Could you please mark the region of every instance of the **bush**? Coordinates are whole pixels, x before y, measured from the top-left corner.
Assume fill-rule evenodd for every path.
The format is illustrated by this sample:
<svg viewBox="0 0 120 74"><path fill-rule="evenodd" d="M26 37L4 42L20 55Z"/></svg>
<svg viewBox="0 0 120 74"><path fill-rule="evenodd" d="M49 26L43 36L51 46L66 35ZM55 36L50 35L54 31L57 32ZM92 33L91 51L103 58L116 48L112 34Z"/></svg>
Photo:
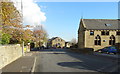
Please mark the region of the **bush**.
<svg viewBox="0 0 120 74"><path fill-rule="evenodd" d="M4 33L2 34L2 38L0 42L2 44L9 44L11 36L11 35Z"/></svg>

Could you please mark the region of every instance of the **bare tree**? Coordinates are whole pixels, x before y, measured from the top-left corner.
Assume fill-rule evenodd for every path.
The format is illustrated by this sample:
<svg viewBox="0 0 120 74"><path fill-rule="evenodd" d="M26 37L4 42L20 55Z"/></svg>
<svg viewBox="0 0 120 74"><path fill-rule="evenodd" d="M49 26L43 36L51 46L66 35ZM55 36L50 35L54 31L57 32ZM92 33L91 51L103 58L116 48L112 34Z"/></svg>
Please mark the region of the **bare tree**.
<svg viewBox="0 0 120 74"><path fill-rule="evenodd" d="M72 38L71 43L76 44L77 43L76 38Z"/></svg>

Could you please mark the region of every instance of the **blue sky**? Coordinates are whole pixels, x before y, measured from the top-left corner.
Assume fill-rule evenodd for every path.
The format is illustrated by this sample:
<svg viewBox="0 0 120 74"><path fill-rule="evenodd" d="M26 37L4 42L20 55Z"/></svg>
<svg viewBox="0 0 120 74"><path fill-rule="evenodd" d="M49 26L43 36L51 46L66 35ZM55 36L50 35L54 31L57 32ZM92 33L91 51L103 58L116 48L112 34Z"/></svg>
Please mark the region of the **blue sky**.
<svg viewBox="0 0 120 74"><path fill-rule="evenodd" d="M41 24L44 24L45 25L45 29L46 29L49 35L49 38L54 37L60 37L67 41L69 41L73 38L76 38L77 40L77 32L79 27L79 23L82 16L85 19L117 19L118 17L118 3L116 2L37 2L37 4L41 7L41 11L45 12L45 15L47 19L46 21Z"/></svg>

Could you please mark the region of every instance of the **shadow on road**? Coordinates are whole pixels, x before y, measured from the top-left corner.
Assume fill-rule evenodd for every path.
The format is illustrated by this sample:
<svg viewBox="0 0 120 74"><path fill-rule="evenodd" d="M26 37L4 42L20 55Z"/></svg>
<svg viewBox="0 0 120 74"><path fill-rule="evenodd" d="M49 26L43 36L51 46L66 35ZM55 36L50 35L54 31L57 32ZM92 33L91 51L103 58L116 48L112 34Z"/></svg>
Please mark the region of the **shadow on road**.
<svg viewBox="0 0 120 74"><path fill-rule="evenodd" d="M72 61L64 61L64 60L61 62L59 62L55 63L59 66L73 68L87 70L98 72L119 72L118 68L119 69L117 65L118 65L118 59L112 59L104 57L96 56L92 54L87 54L77 53L69 51L69 49L42 49L44 50L39 50L39 52L42 52L48 54L54 54L55 57L57 54L58 59L59 57L60 56L64 56L60 58L62 59L66 59L72 57L71 59L72 60L73 57L74 58L78 60L76 61L77 60L73 61L75 60Z"/></svg>
<svg viewBox="0 0 120 74"><path fill-rule="evenodd" d="M67 56L68 54L69 56L80 60L83 62L77 62L79 61L75 62L60 62L56 64L64 67L68 67L80 69L90 70L98 72L111 72L109 73L114 72L119 72L120 67L118 66L120 66L118 62L118 59L111 59L103 57L96 56L91 54L83 54L67 51L65 51Z"/></svg>
<svg viewBox="0 0 120 74"><path fill-rule="evenodd" d="M55 52L64 52L69 49L39 49L35 48L31 51L40 51L40 52L42 51L45 52L43 51L48 52L52 52L50 51Z"/></svg>
<svg viewBox="0 0 120 74"><path fill-rule="evenodd" d="M58 65L66 67L69 67L81 69L86 69L87 66L82 62L61 62L59 63L58 64Z"/></svg>
<svg viewBox="0 0 120 74"><path fill-rule="evenodd" d="M49 54L67 54L65 53L59 52L56 52L52 53L46 53Z"/></svg>

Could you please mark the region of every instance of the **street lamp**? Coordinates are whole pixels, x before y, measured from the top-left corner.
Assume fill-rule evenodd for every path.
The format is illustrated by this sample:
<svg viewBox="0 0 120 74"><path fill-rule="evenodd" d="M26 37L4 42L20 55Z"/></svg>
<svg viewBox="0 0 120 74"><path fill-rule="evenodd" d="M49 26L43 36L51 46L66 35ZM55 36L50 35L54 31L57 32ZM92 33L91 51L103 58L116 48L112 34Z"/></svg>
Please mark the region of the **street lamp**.
<svg viewBox="0 0 120 74"><path fill-rule="evenodd" d="M22 0L21 1L21 12L22 16L21 14L21 20L22 22L21 22L23 26L23 8ZM24 57L24 40L21 41L23 41L22 44L22 54Z"/></svg>

